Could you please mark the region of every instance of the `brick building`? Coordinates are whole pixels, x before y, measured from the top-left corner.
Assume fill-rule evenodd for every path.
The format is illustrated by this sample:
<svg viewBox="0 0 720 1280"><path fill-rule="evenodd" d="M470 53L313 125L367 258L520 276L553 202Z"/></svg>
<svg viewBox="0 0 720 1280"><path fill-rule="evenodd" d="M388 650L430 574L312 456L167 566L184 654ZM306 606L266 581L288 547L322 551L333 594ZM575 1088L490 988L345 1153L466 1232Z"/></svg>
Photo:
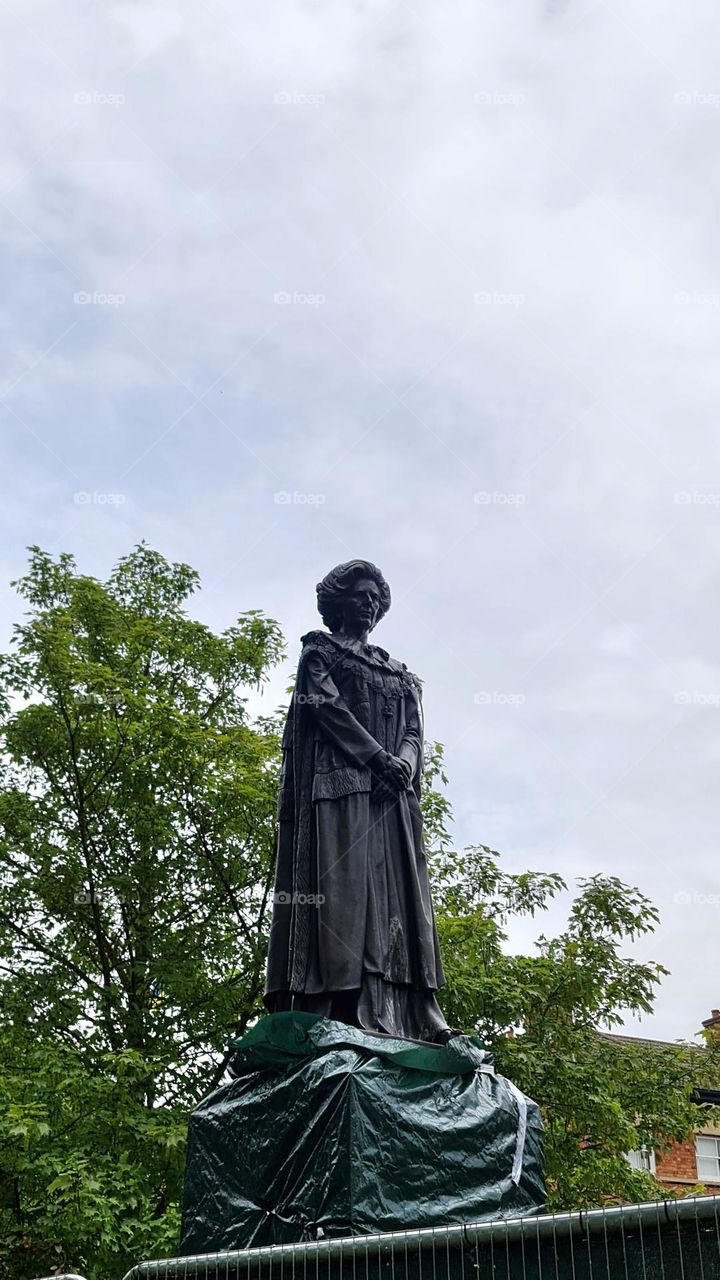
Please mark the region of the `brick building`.
<svg viewBox="0 0 720 1280"><path fill-rule="evenodd" d="M657 1153L646 1150L629 1152L628 1157L633 1167L653 1173L661 1183L681 1193L701 1184L708 1193L720 1194L720 1125L708 1125L698 1128L691 1139L674 1145L667 1153ZM697 1104L715 1107L720 1106L720 1079L717 1088L702 1088L694 1091L693 1099ZM608 1034L608 1039L627 1044L661 1048L674 1047L671 1042ZM704 1030L720 1032L720 1010L713 1010L710 1018L703 1022ZM698 1050L698 1046L693 1044L692 1049Z"/></svg>

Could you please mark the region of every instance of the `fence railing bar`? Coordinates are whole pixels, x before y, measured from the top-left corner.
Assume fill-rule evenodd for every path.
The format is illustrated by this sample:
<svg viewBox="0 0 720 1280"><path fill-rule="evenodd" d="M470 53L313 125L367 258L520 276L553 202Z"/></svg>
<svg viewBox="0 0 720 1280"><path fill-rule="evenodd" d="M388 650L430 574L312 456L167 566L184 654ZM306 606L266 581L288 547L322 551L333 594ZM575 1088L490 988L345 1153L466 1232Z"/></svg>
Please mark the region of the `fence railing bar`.
<svg viewBox="0 0 720 1280"><path fill-rule="evenodd" d="M435 1266L434 1251L439 1238L450 1248L471 1244L476 1248L501 1239L519 1243L524 1257L525 1243L529 1238L558 1240L567 1237L589 1237L619 1228L623 1231L650 1225L659 1229L661 1223L677 1225L690 1219L713 1220L717 1229L719 1196L697 1196L679 1200L656 1201L640 1204L500 1220L487 1223L455 1224L445 1227L422 1228L368 1235L342 1237L204 1254L195 1256L141 1262L129 1271L123 1280L160 1280L181 1275L189 1280L201 1280L222 1265L245 1265L248 1280L254 1267L261 1267L270 1260L302 1262L304 1280L307 1276L308 1263L314 1263L316 1276L321 1260L364 1258L367 1278L370 1240L379 1250L392 1248L400 1243L418 1253L418 1264L422 1268L421 1253L430 1248L433 1252L431 1264Z"/></svg>

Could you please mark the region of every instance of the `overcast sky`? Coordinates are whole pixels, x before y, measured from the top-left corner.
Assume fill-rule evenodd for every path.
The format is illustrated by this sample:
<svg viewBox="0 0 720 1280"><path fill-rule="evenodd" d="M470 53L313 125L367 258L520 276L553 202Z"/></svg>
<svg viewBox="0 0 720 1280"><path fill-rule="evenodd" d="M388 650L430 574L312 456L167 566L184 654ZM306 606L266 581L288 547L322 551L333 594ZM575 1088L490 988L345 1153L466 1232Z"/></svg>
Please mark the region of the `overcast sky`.
<svg viewBox="0 0 720 1280"><path fill-rule="evenodd" d="M0 625L4 644L19 608L9 582L24 569L27 543L74 553L82 570L102 576L140 539L200 570L205 588L193 608L217 629L247 608L261 608L281 621L294 663L300 634L316 624L314 585L335 562L362 556L380 564L393 590L394 608L373 637L424 677L427 736L445 742L459 839L500 849L507 869L552 868L569 879L603 870L641 887L662 910L662 927L634 953L668 965L655 1016L629 1029L670 1039L690 1037L720 1001L718 819L720 752L720 360L720 188L720 9L708 0L686 9L666 0L484 0L317 3L217 0L92 4L9 0L0 37L6 139L0 166L0 251L2 255L2 522ZM515 948L564 920L562 911L512 932ZM292 668L289 661L267 697L277 702Z"/></svg>

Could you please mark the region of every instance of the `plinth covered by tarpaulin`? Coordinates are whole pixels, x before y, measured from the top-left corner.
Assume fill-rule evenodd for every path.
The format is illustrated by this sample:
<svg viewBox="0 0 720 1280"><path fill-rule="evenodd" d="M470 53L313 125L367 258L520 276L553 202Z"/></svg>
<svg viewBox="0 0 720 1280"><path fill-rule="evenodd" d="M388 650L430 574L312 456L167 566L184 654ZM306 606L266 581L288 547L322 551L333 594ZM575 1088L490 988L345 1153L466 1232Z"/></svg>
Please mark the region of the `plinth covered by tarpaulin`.
<svg viewBox="0 0 720 1280"><path fill-rule="evenodd" d="M545 1202L539 1109L507 1080L495 1074L489 1058L474 1038L456 1036L443 1046L391 1038L304 1013L279 1013L264 1018L236 1044L230 1079L196 1108L190 1119L181 1251L184 1255L328 1237L515 1217L539 1212Z"/></svg>

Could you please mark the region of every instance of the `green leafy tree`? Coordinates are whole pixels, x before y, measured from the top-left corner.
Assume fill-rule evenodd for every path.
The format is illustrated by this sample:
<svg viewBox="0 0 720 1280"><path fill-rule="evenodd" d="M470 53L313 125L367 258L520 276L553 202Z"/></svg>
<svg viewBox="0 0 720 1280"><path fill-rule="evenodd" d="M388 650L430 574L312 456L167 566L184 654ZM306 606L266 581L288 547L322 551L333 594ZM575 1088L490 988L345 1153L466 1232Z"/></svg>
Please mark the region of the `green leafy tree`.
<svg viewBox="0 0 720 1280"><path fill-rule="evenodd" d="M666 971L660 964L640 962L623 954L626 944L653 930L659 915L645 895L610 876L596 875L579 881L565 929L556 937L539 936L533 956L515 955L507 951L507 925L512 917L537 915L567 886L558 874L503 872L496 852L481 844L456 852L450 835L451 809L441 786L446 782L442 748L436 744L427 753L425 815L433 874L437 922L448 984L439 997L450 1024L479 1036L492 1052L498 1069L541 1105L545 1127L545 1153L550 1205L562 1209L597 1206L610 1201L626 1202L666 1194L652 1176L632 1169L625 1153L643 1147L664 1151L708 1121L708 1115L691 1101L694 1087L720 1081L720 1046L717 1037L703 1048L642 1046L607 1036L629 1016L651 1012L657 985Z"/></svg>
<svg viewBox="0 0 720 1280"><path fill-rule="evenodd" d="M143 1253L163 1251L177 1229L184 1129L188 1110L220 1080L227 1060L226 1042L257 1014L262 987L272 870L278 752L276 718L253 719L246 705L283 649L277 625L251 610L220 636L186 614L186 603L199 584L195 571L141 545L119 562L106 584L80 574L67 554L55 559L33 547L28 572L16 585L29 608L0 667L3 714L0 766L0 1059L4 1105L0 1130L6 1140L0 1160L0 1235L9 1275L35 1274L52 1262L112 1278Z"/></svg>
<svg viewBox="0 0 720 1280"><path fill-rule="evenodd" d="M121 1275L139 1258L176 1252L186 1126L186 1111L174 1105L146 1107L138 1096L147 1083L148 1062L131 1050L98 1055L91 1069L75 1050L63 1044L43 1043L17 1029L3 1029L0 1045L0 1166L2 1194L0 1217L5 1276L34 1276L70 1266L100 1277Z"/></svg>

